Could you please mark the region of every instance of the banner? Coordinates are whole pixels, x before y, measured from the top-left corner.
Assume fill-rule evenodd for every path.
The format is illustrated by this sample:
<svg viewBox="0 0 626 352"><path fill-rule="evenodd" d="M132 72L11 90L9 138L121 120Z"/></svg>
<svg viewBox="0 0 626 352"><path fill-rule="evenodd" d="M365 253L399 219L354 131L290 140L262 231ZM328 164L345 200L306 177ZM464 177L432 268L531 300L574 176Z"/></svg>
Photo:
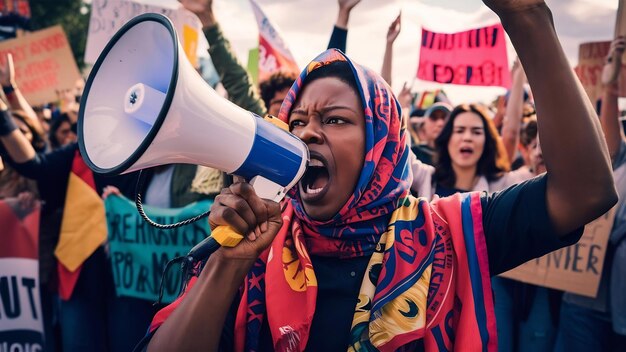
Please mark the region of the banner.
<svg viewBox="0 0 626 352"><path fill-rule="evenodd" d="M579 242L571 246L563 248L536 259L530 261L500 275L512 279L532 284L556 289L590 297L595 297L600 283L608 241L615 217L616 209L614 208L602 216L586 225L584 233Z"/></svg>
<svg viewBox="0 0 626 352"><path fill-rule="evenodd" d="M256 48L250 49L248 55L247 70L251 77L254 85L258 87L259 83L258 77L259 75L259 51L258 47Z"/></svg>
<svg viewBox="0 0 626 352"><path fill-rule="evenodd" d="M479 86L498 86L508 88L511 84L507 53L507 48L504 29L500 23L496 25L450 34L432 32L422 27L422 32L419 63L417 78L422 80L448 84Z"/></svg>
<svg viewBox="0 0 626 352"><path fill-rule="evenodd" d="M38 242L40 210L38 203L34 209L26 211L20 208L19 202L14 198L0 200L0 223L2 227L0 236L0 351L22 351L39 352L43 350L43 341L44 337L39 282Z"/></svg>
<svg viewBox="0 0 626 352"><path fill-rule="evenodd" d="M32 105L39 105L59 100L56 90L74 89L76 83L81 77L65 34L61 26L56 26L34 32L16 39L7 40L0 43L0 63L4 66L7 53L12 53L15 69L15 75L18 86L28 102Z"/></svg>
<svg viewBox="0 0 626 352"><path fill-rule="evenodd" d="M595 102L602 97L602 81L601 81L603 69L608 55L611 43L610 41L605 41L601 42L591 42L581 44L579 48L579 65L575 67L575 71L591 101ZM623 60L619 80L619 97L626 97L626 61Z"/></svg>
<svg viewBox="0 0 626 352"><path fill-rule="evenodd" d="M208 220L204 219L179 228L168 230L157 229L145 222L138 213L135 203L123 197L115 196L108 196L105 202L108 230L108 237L109 249L116 291L118 296L126 296L156 301L158 297L162 274L168 262L176 257L187 254L192 247L210 235ZM193 203L183 208L171 209L166 209L144 206L146 213L150 218L159 223L173 223L193 217L207 210L212 205L212 201L207 200ZM181 276L179 267L174 266L165 277L163 303L170 303L177 297L181 283Z"/></svg>
<svg viewBox="0 0 626 352"><path fill-rule="evenodd" d="M279 71L293 72L299 74L300 70L293 56L280 35L278 30L269 20L255 0L250 0L251 5L259 28L258 69L258 80L261 82L268 78L272 73Z"/></svg>
<svg viewBox="0 0 626 352"><path fill-rule="evenodd" d="M159 13L168 17L173 23L178 35L181 45L192 65L196 67L198 63L197 58L200 37L205 38L202 34L202 25L196 15L185 9L176 1L172 1L172 5L167 7L161 1L160 6L150 4L145 0L91 0L91 14L84 61L88 63L95 63L98 57L106 45L117 31L127 22L138 15L146 13Z"/></svg>

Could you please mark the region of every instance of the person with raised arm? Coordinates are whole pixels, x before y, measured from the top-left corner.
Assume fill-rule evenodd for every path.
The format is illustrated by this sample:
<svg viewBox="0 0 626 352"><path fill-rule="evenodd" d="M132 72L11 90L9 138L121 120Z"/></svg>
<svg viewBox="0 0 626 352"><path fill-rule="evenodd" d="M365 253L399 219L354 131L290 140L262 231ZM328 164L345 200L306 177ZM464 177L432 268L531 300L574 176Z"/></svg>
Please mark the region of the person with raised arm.
<svg viewBox="0 0 626 352"><path fill-rule="evenodd" d="M312 158L306 173L282 205L259 198L248 183L236 183L223 190L214 203L210 217L211 228L228 224L245 237L235 248L221 248L199 266L184 295L156 315L148 335L137 348L152 351L193 350L253 351L260 350L293 351L452 350L497 351L496 325L489 278L529 260L578 241L586 224L609 210L617 200L607 149L596 115L569 66L554 29L551 12L543 0L483 0L500 17L521 59L535 94L546 174L494 194L476 193L457 194L431 202L410 196L409 150L396 98L382 78L376 73L357 64L337 50L328 50L313 60L301 74L282 105L278 118L288 123L292 133L307 143Z"/></svg>

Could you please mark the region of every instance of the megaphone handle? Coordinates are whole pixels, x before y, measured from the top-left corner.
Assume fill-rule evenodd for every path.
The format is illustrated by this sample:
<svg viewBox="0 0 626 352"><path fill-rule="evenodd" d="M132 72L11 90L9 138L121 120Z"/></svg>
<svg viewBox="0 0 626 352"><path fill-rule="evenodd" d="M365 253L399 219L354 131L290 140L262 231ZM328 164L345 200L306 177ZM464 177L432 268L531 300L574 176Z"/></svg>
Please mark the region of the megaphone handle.
<svg viewBox="0 0 626 352"><path fill-rule="evenodd" d="M230 226L226 225L222 225L217 227L212 231L211 235L221 246L230 247L234 247L243 239L242 235L235 231L235 229Z"/></svg>
<svg viewBox="0 0 626 352"><path fill-rule="evenodd" d="M236 246L243 238L243 236L236 232L231 226L222 225L217 227L212 231L211 235L196 245L188 252L187 256L192 258L195 261L203 260L207 258L221 246L230 247Z"/></svg>

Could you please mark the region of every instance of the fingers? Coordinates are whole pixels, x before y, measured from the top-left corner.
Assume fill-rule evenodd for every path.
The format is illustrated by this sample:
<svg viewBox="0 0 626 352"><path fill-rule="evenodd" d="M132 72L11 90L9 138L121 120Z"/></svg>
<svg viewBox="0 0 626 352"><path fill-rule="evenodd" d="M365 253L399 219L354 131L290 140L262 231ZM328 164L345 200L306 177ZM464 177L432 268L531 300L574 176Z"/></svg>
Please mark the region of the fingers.
<svg viewBox="0 0 626 352"><path fill-rule="evenodd" d="M34 195L30 192L22 192L18 194L18 200L21 210L25 211L29 211L30 210L34 207L35 199Z"/></svg>
<svg viewBox="0 0 626 352"><path fill-rule="evenodd" d="M13 74L14 70L14 65L13 58L11 53L8 53L7 56L7 65L9 73Z"/></svg>
<svg viewBox="0 0 626 352"><path fill-rule="evenodd" d="M410 88L408 87L408 83L406 80L403 84L403 86L401 90L401 94L405 94L410 93Z"/></svg>
<svg viewBox="0 0 626 352"><path fill-rule="evenodd" d="M103 189L102 198L105 199L109 196L112 195L122 196L121 195L121 193L118 188L117 188L113 186L107 186Z"/></svg>
<svg viewBox="0 0 626 352"><path fill-rule="evenodd" d="M209 219L212 225L230 225L239 233L245 235L251 235L257 230L263 232L267 231L268 224L268 220L270 216L266 202L257 196L252 186L247 183L236 183L225 189L216 197Z"/></svg>

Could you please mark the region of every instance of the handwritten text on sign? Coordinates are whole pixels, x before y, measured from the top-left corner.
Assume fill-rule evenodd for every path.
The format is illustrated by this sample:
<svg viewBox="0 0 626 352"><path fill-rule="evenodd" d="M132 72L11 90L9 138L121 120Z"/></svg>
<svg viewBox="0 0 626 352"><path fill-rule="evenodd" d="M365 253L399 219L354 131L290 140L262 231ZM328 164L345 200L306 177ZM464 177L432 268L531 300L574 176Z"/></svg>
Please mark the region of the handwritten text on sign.
<svg viewBox="0 0 626 352"><path fill-rule="evenodd" d="M615 215L615 208L586 226L584 234L578 243L558 250L536 259L530 261L501 275L505 277L532 284L561 290L591 297L596 297L603 268L604 260L609 237Z"/></svg>
<svg viewBox="0 0 626 352"><path fill-rule="evenodd" d="M448 34L442 33L436 33L423 28L417 77L422 80L450 84L480 86L496 86L509 87L511 83L508 65L505 36L503 26L498 24L492 26L480 28L462 32Z"/></svg>
<svg viewBox="0 0 626 352"><path fill-rule="evenodd" d="M175 27L184 50L192 65L196 65L198 43L201 24L194 14L182 8L178 2L174 1L168 4L163 3L164 7L142 3L131 0L92 0L91 4L92 10L89 27L89 33L86 45L85 62L94 63L106 45L113 36L123 25L136 16L146 13L159 13L169 18Z"/></svg>
<svg viewBox="0 0 626 352"><path fill-rule="evenodd" d="M26 35L17 39L8 40L0 43L0 63L4 66L7 52L12 54L15 67L16 82L30 104L37 105L53 102L58 99L56 91L74 88L77 81L81 77L65 34L60 26L55 26Z"/></svg>
<svg viewBox="0 0 626 352"><path fill-rule="evenodd" d="M123 197L110 196L105 200L111 261L116 289L118 295L140 298L152 301L157 301L162 274L167 263L176 257L186 254L190 249L209 235L210 231L207 220L201 220L179 228L168 230L157 229L144 221L138 213L134 203ZM212 201L202 201L183 208L173 209L163 209L145 206L146 213L155 221L161 223L172 223L190 218L207 210L211 205ZM181 276L179 270L171 269L165 277L163 302L168 303L175 299L179 291Z"/></svg>

